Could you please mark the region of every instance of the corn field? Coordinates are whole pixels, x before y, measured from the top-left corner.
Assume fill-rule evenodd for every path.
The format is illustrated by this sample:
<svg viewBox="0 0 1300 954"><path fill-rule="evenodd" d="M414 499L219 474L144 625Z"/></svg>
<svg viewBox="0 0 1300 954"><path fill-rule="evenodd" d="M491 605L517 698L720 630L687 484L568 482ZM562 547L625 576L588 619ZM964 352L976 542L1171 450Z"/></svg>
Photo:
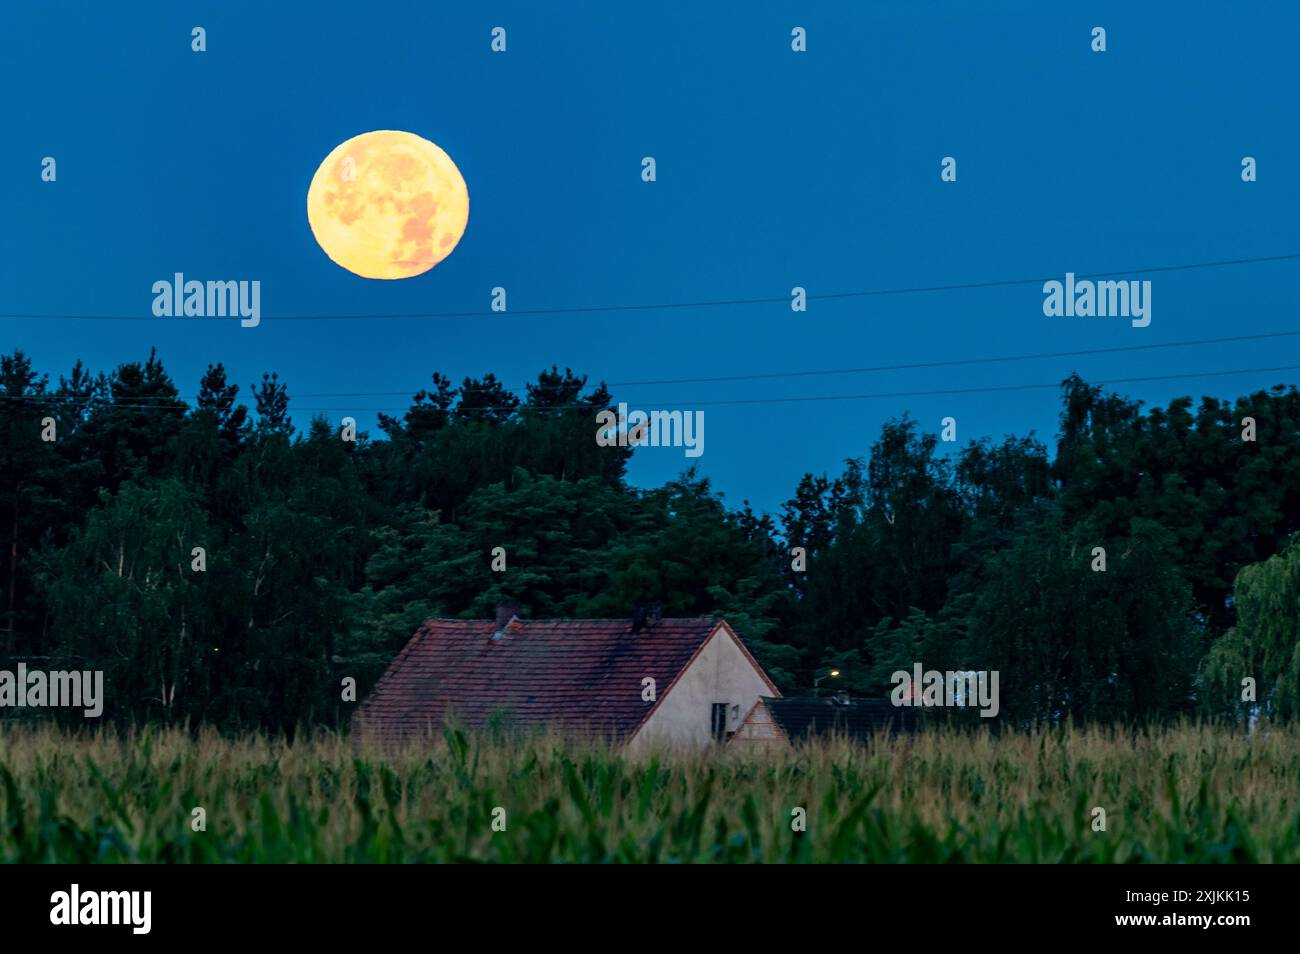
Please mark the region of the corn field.
<svg viewBox="0 0 1300 954"><path fill-rule="evenodd" d="M283 740L154 729L89 732L12 726L0 728L0 860L7 862L380 862L723 862L1093 862L1300 862L1300 728L1270 728L1255 733L1198 725L1148 730L1071 728L1009 735L951 728L863 744L836 739L784 750L628 755L609 748L559 736L508 737L451 731L399 752L366 751L334 732Z"/></svg>

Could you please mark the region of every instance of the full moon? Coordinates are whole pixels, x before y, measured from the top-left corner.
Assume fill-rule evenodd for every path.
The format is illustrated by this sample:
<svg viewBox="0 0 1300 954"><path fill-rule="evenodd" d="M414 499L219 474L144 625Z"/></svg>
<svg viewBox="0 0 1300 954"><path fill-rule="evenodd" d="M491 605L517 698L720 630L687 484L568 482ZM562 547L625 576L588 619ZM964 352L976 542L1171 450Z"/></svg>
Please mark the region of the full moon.
<svg viewBox="0 0 1300 954"><path fill-rule="evenodd" d="M355 274L372 279L403 279L424 273L447 257L461 239L468 221L469 201L466 183L452 159L434 143L409 132L382 130L363 133L338 145L319 165L307 194L308 221L316 241L332 261Z"/></svg>

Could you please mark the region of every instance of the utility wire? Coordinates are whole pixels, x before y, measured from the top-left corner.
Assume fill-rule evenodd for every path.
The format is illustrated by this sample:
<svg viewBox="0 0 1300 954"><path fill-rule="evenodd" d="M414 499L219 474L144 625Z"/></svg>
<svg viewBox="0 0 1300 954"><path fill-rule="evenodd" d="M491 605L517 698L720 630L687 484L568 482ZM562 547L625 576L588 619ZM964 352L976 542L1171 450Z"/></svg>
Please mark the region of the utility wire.
<svg viewBox="0 0 1300 954"><path fill-rule="evenodd" d="M789 296L776 297L721 299L681 302L509 310L505 312L483 311L333 315L265 315L267 321L296 320L368 320L532 316L640 311L647 310L676 310L728 306L789 303ZM1059 279L1059 275L1043 277L854 291L806 295L808 300L820 301L1031 285ZM1077 279L1089 279L1129 274L1151 274L1298 260L1298 253L1126 269L1076 274ZM194 321L193 317L160 318L152 315L107 315L0 313L0 319ZM205 318L196 320L240 320L240 315L223 318Z"/></svg>
<svg viewBox="0 0 1300 954"><path fill-rule="evenodd" d="M1275 339L1300 336L1299 330L1200 339L1014 355L984 357L845 368L703 377L637 380L605 383L608 388L705 383L725 383L742 381L783 379L938 368L1014 362L1053 358L1075 357ZM414 395L414 390L400 391L330 392L310 392L291 396L297 398L408 397ZM494 388L482 385L456 386L457 393L470 393ZM511 393L526 394L529 387L538 388L536 383L515 388L497 387ZM177 400L196 400L195 395L175 398L161 397L149 399L165 403ZM26 396L0 395L0 400L28 400ZM66 396L53 395L51 400L65 400Z"/></svg>
<svg viewBox="0 0 1300 954"><path fill-rule="evenodd" d="M825 395L697 401L655 401L641 400L637 402L659 409L670 407L695 408L707 406L764 405L788 403L843 401L888 398L960 395L1060 388L1060 382L963 388ZM1093 386L1215 377L1300 370L1300 365L1279 366L1113 378L1087 382ZM408 410L405 408L389 406L383 407L320 406L288 408L295 413L305 411L347 411L353 413L365 413ZM104 409L118 408L131 409L188 411L193 409L184 404L153 404L112 403L101 405ZM577 410L595 411L605 409L589 403L548 406L537 410L544 411ZM511 411L525 409L515 405L473 407L471 411ZM19 399L40 403L66 399L31 396ZM458 414L454 408L445 412L454 417Z"/></svg>

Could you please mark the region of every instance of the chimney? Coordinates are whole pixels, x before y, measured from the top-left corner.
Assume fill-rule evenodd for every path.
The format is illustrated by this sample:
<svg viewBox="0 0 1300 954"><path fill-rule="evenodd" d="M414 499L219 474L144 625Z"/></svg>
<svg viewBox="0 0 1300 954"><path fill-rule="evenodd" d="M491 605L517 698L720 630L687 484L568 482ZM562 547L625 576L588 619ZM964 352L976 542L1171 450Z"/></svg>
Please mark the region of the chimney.
<svg viewBox="0 0 1300 954"><path fill-rule="evenodd" d="M518 616L521 611L521 607L520 603L514 600L503 600L498 603L496 609L496 630L498 634L505 630L512 619Z"/></svg>
<svg viewBox="0 0 1300 954"><path fill-rule="evenodd" d="M662 614L662 608L660 602L637 602L634 606L632 612L632 621L631 630L633 634L638 633L652 625L660 619Z"/></svg>

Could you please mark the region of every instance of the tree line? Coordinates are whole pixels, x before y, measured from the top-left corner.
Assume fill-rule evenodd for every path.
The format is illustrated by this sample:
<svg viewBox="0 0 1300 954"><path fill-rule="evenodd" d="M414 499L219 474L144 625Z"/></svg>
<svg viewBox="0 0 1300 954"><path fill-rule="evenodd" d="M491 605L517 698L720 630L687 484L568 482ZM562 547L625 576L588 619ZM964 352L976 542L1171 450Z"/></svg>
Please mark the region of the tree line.
<svg viewBox="0 0 1300 954"><path fill-rule="evenodd" d="M897 668L1000 671L1002 722L1149 721L1191 716L1293 718L1300 703L1300 551L1287 540L1300 526L1300 393L1284 385L1227 400L1182 398L1151 408L1071 376L1063 382L1055 453L1033 435L946 445L907 416L886 423L872 444L835 474L806 474L776 515L730 506L694 468L657 488L636 488L625 479L631 449L596 445L594 415L615 402L607 387L553 366L517 395L490 374L456 384L437 372L400 417L379 416L380 437L361 432L350 442L323 416L295 425L286 384L268 372L245 401L221 364L209 365L193 402L186 401L156 355L96 375L79 362L55 383L17 351L0 360L0 658L50 669L104 669L110 718L280 730L345 721L354 706L339 691L344 676L357 678L362 695L425 617L490 617L498 601L516 599L530 617L625 617L636 602L655 601L667 616L725 615L785 692L807 691L820 671L835 666L842 689L884 695ZM507 568L494 571L492 551L500 547Z"/></svg>

